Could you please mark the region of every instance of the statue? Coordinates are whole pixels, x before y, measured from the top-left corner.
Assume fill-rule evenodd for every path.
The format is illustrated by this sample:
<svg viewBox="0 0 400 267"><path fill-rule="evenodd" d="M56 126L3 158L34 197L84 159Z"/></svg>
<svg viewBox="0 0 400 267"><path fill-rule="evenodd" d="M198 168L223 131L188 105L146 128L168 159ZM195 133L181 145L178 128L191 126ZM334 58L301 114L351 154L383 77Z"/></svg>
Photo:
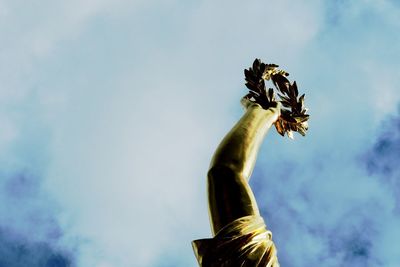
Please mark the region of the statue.
<svg viewBox="0 0 400 267"><path fill-rule="evenodd" d="M304 136L308 128L307 121L309 116L304 106L304 95L299 97L296 82L291 84L285 77L289 73L275 69L279 66L272 64L264 64L257 58L251 68L245 70L246 86L251 90L241 101L246 110L243 116L224 138L217 149L212 159L207 177L209 212L213 238L195 240L191 243L200 267L239 267L243 266L254 267L279 267L276 249L272 239L272 234L267 228L261 216L253 193L248 183L255 164L258 151L266 134L273 124L283 137L286 133L291 139L295 130ZM273 88L266 90L264 80L271 80L278 91L279 101L276 100Z"/></svg>

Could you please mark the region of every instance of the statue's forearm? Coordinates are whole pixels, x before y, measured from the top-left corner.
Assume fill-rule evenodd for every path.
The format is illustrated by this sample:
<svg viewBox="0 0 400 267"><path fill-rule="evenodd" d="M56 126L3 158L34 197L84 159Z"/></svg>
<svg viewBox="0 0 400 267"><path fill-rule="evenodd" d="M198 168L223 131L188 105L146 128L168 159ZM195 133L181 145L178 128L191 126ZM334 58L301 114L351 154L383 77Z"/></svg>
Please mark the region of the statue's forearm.
<svg viewBox="0 0 400 267"><path fill-rule="evenodd" d="M267 132L273 123L275 122L279 115L277 109L272 109L266 110L258 105L254 104L247 108L246 112L238 122L224 138L215 153L211 162L210 169L214 167L227 167L232 170L240 176L248 180L253 170L255 164L258 151Z"/></svg>
<svg viewBox="0 0 400 267"><path fill-rule="evenodd" d="M212 231L214 235L227 224L241 217L252 215L258 215L259 213L255 198L248 183L256 161L258 151L268 130L278 117L279 113L279 109L275 108L266 110L256 104L251 104L243 116L224 138L217 149L211 162L210 168L207 176L208 180L208 187L209 209Z"/></svg>

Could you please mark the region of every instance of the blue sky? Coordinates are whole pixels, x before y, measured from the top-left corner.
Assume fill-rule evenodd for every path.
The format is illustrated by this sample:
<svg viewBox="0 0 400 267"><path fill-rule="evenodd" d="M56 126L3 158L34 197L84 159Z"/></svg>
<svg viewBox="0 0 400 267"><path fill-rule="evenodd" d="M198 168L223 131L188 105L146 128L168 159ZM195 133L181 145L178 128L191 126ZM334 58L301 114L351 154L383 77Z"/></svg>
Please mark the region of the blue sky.
<svg viewBox="0 0 400 267"><path fill-rule="evenodd" d="M271 131L263 145L251 183L268 226L273 232L281 265L287 267L320 266L376 266L399 267L400 259L398 241L400 237L400 173L397 167L400 148L400 75L400 5L395 1L252 1L173 1L74 0L61 2L0 1L0 267L30 266L131 267L197 266L190 244L191 239L210 237L205 188L205 176L210 158L218 143L243 112L238 100L246 93L243 72L256 57L279 65L291 74L306 97L311 116L309 135L289 140Z"/></svg>

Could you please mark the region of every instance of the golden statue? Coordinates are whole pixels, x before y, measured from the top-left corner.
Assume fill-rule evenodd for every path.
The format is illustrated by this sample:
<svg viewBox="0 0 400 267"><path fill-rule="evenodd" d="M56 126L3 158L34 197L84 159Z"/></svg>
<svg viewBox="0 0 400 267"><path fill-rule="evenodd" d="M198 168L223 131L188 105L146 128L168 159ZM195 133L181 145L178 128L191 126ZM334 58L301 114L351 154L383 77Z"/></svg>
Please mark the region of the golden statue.
<svg viewBox="0 0 400 267"><path fill-rule="evenodd" d="M292 138L292 131L296 131L305 136L307 125L308 116L304 107L304 95L299 97L296 83L291 84L284 76L288 75L285 71L275 69L278 65L270 64L265 64L256 58L251 69L245 70L246 86L251 90L241 101L246 110L243 116L224 138L218 147L212 159L207 177L209 212L213 238L194 240L192 244L199 266L206 267L279 267L276 249L272 239L272 234L267 228L261 216L253 193L248 183L256 161L258 151L266 134L273 124L281 135L287 135ZM271 79L278 90L280 99L276 102L273 89L266 90L264 80Z"/></svg>

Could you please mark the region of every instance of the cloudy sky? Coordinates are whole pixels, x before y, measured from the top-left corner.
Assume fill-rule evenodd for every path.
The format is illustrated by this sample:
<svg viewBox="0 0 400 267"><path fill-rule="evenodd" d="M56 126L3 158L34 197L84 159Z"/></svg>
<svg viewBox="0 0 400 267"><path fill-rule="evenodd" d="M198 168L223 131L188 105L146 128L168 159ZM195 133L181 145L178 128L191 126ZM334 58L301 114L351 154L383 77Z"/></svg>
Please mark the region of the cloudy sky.
<svg viewBox="0 0 400 267"><path fill-rule="evenodd" d="M273 232L282 267L400 266L400 172L398 166L400 159L400 6L397 1L260 1L94 0L48 1L1 0L0 5L0 267L140 267L197 266L190 244L192 239L210 237L205 188L205 176L212 153L221 139L243 112L238 100L246 93L242 71L256 58L279 65L290 73L305 94L311 116L309 134L305 139L297 135L294 142L271 131L263 145L251 183L268 226Z"/></svg>

